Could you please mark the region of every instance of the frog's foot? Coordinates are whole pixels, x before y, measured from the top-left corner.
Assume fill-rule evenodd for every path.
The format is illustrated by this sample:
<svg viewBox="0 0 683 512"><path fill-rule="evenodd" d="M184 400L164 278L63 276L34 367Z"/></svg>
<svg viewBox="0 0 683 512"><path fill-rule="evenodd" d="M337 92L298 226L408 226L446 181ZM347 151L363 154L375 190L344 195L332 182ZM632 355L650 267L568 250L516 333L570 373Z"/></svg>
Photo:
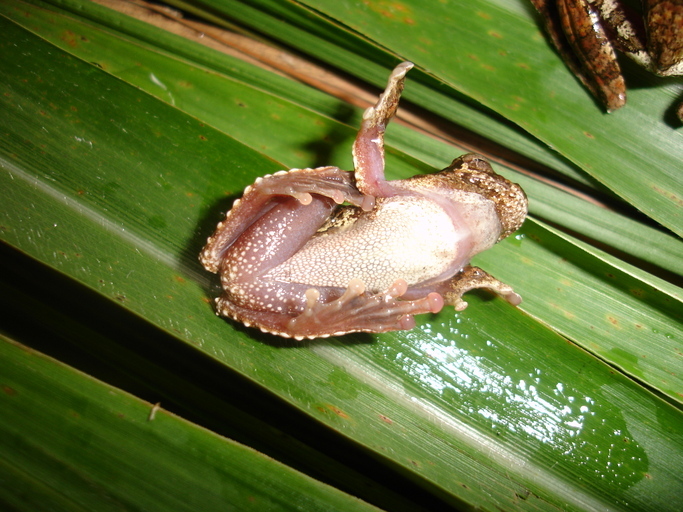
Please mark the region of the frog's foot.
<svg viewBox="0 0 683 512"><path fill-rule="evenodd" d="M440 294L433 292L422 298L415 300L399 300L406 292L408 287L404 280L399 279L385 292L376 294L366 293L364 283L358 279L352 279L343 295L337 299L326 303L320 302L320 292L313 288L306 290L306 305L304 311L298 316L290 320L285 331L296 339L334 336L354 332L381 332L412 329L415 325L414 314L437 313L443 308L444 301Z"/></svg>
<svg viewBox="0 0 683 512"><path fill-rule="evenodd" d="M446 304L453 305L457 311L463 311L469 304L462 299L462 295L468 291L478 288L486 288L496 293L515 306L519 305L522 300L521 296L513 291L512 287L498 280L480 268L468 265L445 284L447 290L443 291L444 299Z"/></svg>
<svg viewBox="0 0 683 512"><path fill-rule="evenodd" d="M295 197L302 205L309 205L313 200L312 194L328 197L338 204L347 202L360 207L366 211L370 211L374 206L374 197L363 194L356 189L353 173L331 166L312 169L293 169L258 178L251 187L256 192L267 196L274 195L285 195Z"/></svg>

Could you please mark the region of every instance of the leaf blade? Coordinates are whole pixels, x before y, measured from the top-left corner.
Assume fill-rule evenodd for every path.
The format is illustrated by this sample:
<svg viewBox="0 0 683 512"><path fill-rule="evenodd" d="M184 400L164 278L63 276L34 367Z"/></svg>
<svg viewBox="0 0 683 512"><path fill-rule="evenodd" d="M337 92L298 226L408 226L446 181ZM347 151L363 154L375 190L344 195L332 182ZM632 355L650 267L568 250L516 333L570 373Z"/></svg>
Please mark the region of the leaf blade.
<svg viewBox="0 0 683 512"><path fill-rule="evenodd" d="M316 25L318 31L325 32L324 27L336 28L335 23L347 28L347 33L360 33L381 48L388 48L402 59L412 60L454 89L465 94L509 119L562 154L646 214L679 235L683 235L683 222L681 218L683 182L678 171L683 156L678 132L663 122L677 87L664 83L656 87L631 89L629 106L607 117L599 111L540 35L530 12L505 4L489 1L426 4L411 0L387 9L350 2L262 0L245 4L223 0L210 3L229 17L238 17L246 23L253 23L252 5L265 12L275 12L296 24L309 17L306 27ZM338 65L363 75L368 72L350 57L341 54L336 57ZM329 48L323 53L316 51L323 46L307 44L302 50L311 52L324 61L330 53ZM287 29L272 23L273 36ZM429 108L428 99L423 97L418 102ZM410 91L406 91L406 98L412 99ZM650 80L639 73L639 79ZM289 41L296 46L296 38Z"/></svg>
<svg viewBox="0 0 683 512"><path fill-rule="evenodd" d="M3 486L0 502L16 504L14 510L49 510L59 503L63 510L113 510L140 508L151 510L190 510L236 507L242 510L290 510L293 502L303 510L379 510L356 499L298 473L250 449L215 435L154 406L97 381L0 335L0 353L3 361L1 402L4 412L0 421L2 459L0 473L11 482L24 488ZM33 499L27 501L22 489ZM42 498L34 503L37 493Z"/></svg>
<svg viewBox="0 0 683 512"><path fill-rule="evenodd" d="M382 442L395 449L405 445L405 432L411 433L409 445L393 462L454 496L480 504L498 503L523 508L551 508L563 500L551 492L559 477L568 496L576 489L547 468L561 453L562 443L547 443L531 434L524 447L530 455L541 449L547 466L538 469L542 477L521 474L515 482L509 481L510 460L518 461L514 440L501 442L484 414L460 406L453 390L463 387L457 359L479 363L467 374L473 383L483 367L505 385L502 391L467 388L469 405L480 403L482 390L488 392L508 414L508 422L496 424L509 437L533 424L533 405L540 402L520 381L530 379L540 352L549 344L553 355L543 366L564 368L561 380L552 374L539 390L541 398L554 402L544 420L572 405L555 394L558 380L572 382L577 369L586 366L598 375L592 383L609 384L610 392L596 395L609 427L625 425L621 413L644 418L649 410L658 410L672 426L681 416L622 377L610 377L609 370L577 349L563 349L564 341L495 300L491 304L474 296L471 310L451 321L445 315L433 321L424 320L416 334L379 336L381 343L350 348L344 343L284 354L215 319L204 302L205 280L195 273L194 252L186 248L201 241L195 223L208 230L215 216L210 207L224 195L227 182L222 165L232 157L237 180L251 181L251 174L277 164L186 117L117 82L79 64L73 74L94 89L93 101L106 89L126 104L142 104L155 115L130 116L123 129L103 140L112 125L105 122L116 106L111 102L95 103L105 110L103 124L91 123L77 137L103 145L111 158L99 157L98 164L111 161L111 174L98 174L120 187L99 188L91 175L90 146L74 139L69 116L60 124L51 112L56 134L36 139L29 149L20 136L38 131L33 117L46 97L67 108L77 92L65 99L47 85L32 101L31 117L16 113L16 95L4 105L21 121L4 126L16 138L2 148L8 157L25 164L28 170L11 168L12 175L3 175L7 189L17 192L12 208L2 212L13 220L2 237L118 301L123 297L128 308L187 340L200 344L207 353L271 388L287 400L341 432L349 433L383 455ZM613 472L607 490L589 472L590 490L571 498L574 507L607 499L623 504L631 498L635 484L665 502L669 495L653 492L666 482L677 485L661 453L679 453L680 445L676 430L656 429L609 461L576 445L571 456L593 457L590 470L599 470L642 453L652 437L671 437L671 444L647 460L659 472L656 484L646 483L642 460L623 473ZM507 357L503 370L496 370L496 355L479 358L482 351L502 350L499 344L487 349L489 340L507 340L509 328L514 334L511 344L524 361L515 365L515 356ZM73 225L61 232L49 229L59 207L73 211L62 219ZM172 163L188 161L172 148L180 142L192 156L201 155L189 170ZM524 496L531 489L542 490L545 496L527 504L513 504L514 493ZM146 215L153 211L181 221L161 227ZM473 424L479 429L471 446L457 438ZM500 457L490 462L481 453L492 446L502 450ZM392 391L407 385L410 391L390 406ZM611 440L614 434L593 437L582 430L579 441ZM454 432L443 432L432 416L448 419ZM487 499L475 486L483 480L496 497ZM388 372L383 366L392 354L412 354L389 365ZM560 422L562 442L571 442L571 429ZM573 394L594 395L579 380ZM455 482L450 476L465 467L473 471ZM425 346L440 356L439 365L431 364ZM132 179L140 171L139 184L116 179L118 173ZM151 248L143 255L135 253L138 244L147 242ZM98 116L84 107L80 113L87 122ZM624 404L618 412L609 405L616 395ZM378 413L406 431L396 433ZM518 398L518 405L505 404L507 392ZM377 369L384 371L386 381L375 385ZM142 274L138 283L130 285L130 271ZM94 192L79 195L81 180ZM580 463L569 469L585 479ZM49 143L50 152L30 151ZM302 382L292 386L292 369ZM358 405L358 395L374 398ZM188 192L202 197L199 201L186 198ZM465 446L467 457L453 453ZM369 362L360 367L353 362L360 358ZM411 407L411 395L423 400ZM676 495L664 505L677 506ZM41 73L50 67L34 64ZM128 202L116 205L116 200L129 197ZM505 382L505 375L515 376L515 381ZM628 402L641 404L634 412ZM431 375L442 383L434 387ZM177 280L179 269L186 284ZM105 277L111 288L98 281ZM503 318L511 324L496 325ZM163 136L149 137L160 130Z"/></svg>

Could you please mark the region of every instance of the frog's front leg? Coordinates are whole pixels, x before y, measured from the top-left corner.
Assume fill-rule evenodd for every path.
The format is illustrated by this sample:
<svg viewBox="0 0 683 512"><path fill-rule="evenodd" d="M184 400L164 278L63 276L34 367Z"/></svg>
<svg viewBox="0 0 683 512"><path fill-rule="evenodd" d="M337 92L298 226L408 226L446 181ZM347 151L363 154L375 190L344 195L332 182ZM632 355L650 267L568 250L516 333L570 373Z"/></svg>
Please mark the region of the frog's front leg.
<svg viewBox="0 0 683 512"><path fill-rule="evenodd" d="M444 283L437 289L443 296L445 303L455 307L456 311L463 311L469 304L461 298L463 294L473 289L482 288L488 289L499 295L511 304L515 306L519 305L522 301L521 296L513 291L512 287L502 282L478 267L467 265L450 280Z"/></svg>

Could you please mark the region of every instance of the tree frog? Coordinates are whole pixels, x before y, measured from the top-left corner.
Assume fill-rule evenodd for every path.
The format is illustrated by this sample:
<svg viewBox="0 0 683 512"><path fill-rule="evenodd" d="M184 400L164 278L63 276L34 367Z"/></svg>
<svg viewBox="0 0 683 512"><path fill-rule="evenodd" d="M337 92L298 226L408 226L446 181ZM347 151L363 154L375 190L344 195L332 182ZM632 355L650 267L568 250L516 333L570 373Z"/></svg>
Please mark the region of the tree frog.
<svg viewBox="0 0 683 512"><path fill-rule="evenodd" d="M462 311L467 305L461 295L474 288L489 288L516 306L522 301L512 288L469 263L472 257L519 229L527 213L527 200L522 188L495 173L484 157L471 153L456 158L445 170L429 175L420 175L404 180L386 181L384 171L384 134L388 123L396 112L406 74L414 65L404 61L392 71L386 88L376 104L366 110L353 147L354 172L330 166L311 169L293 169L258 178L235 203L201 252L200 261L209 272L219 273L224 293L216 299L216 313L279 336L299 339L335 336L353 332L375 333L414 328L416 314L439 312L446 303Z"/></svg>

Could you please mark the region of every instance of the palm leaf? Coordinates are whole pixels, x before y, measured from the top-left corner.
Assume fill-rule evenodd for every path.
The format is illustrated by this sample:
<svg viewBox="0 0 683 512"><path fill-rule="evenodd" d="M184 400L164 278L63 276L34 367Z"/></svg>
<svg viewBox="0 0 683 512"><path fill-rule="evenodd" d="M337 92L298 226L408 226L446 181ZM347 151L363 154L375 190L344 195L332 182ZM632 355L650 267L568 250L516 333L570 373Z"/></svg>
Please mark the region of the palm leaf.
<svg viewBox="0 0 683 512"><path fill-rule="evenodd" d="M0 352L3 363L0 431L3 439L0 472L5 483L0 491L0 502L14 510L215 510L220 509L249 510L291 510L294 502L299 510L378 510L373 507L296 472L248 448L229 441L179 418L160 408L93 379L4 337L0 337ZM41 423L33 422L35 409L41 411Z"/></svg>
<svg viewBox="0 0 683 512"><path fill-rule="evenodd" d="M70 52L66 52L3 20L3 148L3 188L10 191L3 207L3 238L7 243L109 299L111 310L125 309L223 364L224 371L238 373L341 438L349 438L392 471L426 489L437 500L455 506L589 509L609 505L624 508L680 509L680 478L674 470L683 457L681 410L653 396L643 384L680 404L680 288L532 219L517 236L481 256L477 263L515 286L525 296L524 313L477 294L466 312L423 319L416 331L284 347L214 317L205 299L213 287L194 259L203 240L228 204L223 198L236 194L257 176L284 167L330 163L349 168L349 147L360 112L303 86L170 36L146 29L144 37L135 34L143 25L94 5L62 2L77 13L2 4L4 14ZM313 38L329 25L345 37L329 38L340 49L330 58L333 65L351 70L350 47L359 51L358 75L380 83L387 77L379 63L394 59L367 38L389 45L369 28L363 38L326 18L297 4L282 4L290 24L280 24L285 35L304 30ZM612 238L621 250L629 247L674 273L680 269L680 241L625 215L607 215L605 224L619 226ZM403 177L444 162L458 150L396 126L389 158L392 177ZM441 87L443 101L458 105L439 112L448 116L470 111L507 140L547 164L558 158L496 117L456 98L458 93ZM529 180L544 218L560 217L586 203ZM435 86L433 77L416 75L415 102ZM322 163L316 142L328 136L337 144ZM632 229L658 247L628 242ZM612 367L560 337L558 332L610 363ZM483 95L503 94L485 79ZM443 70L437 78L453 86L456 82ZM586 224L585 216L577 213L569 223ZM599 240L605 227L587 235ZM667 212L651 216L663 223ZM285 38L268 24L270 35ZM287 422L278 427L294 435Z"/></svg>

